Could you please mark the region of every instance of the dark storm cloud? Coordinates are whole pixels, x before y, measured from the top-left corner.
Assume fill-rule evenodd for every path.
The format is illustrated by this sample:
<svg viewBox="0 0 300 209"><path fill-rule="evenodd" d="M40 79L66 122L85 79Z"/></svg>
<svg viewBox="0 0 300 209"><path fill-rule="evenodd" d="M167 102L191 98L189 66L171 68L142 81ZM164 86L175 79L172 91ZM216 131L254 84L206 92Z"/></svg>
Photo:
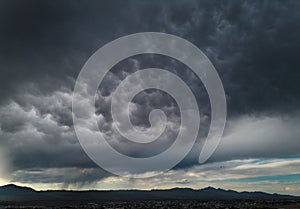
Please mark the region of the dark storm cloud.
<svg viewBox="0 0 300 209"><path fill-rule="evenodd" d="M97 1L31 1L2 1L0 16L1 68L1 93L10 95L9 89L14 89L19 84L27 81L40 82L40 89L52 89L62 85L66 76L76 77L81 67L89 56L106 42L127 34L144 31L161 31L179 35L191 41L201 48L211 58L222 78L228 98L230 111L237 112L261 111L272 108L280 110L286 106L295 107L299 104L299 88L296 84L300 77L298 69L299 63L297 56L299 52L300 19L298 11L299 1L224 1L220 2L208 1L189 1L185 2L175 1L126 1L101 2Z"/></svg>
<svg viewBox="0 0 300 209"><path fill-rule="evenodd" d="M78 168L78 174L85 168L94 169L95 165L85 155L74 135L71 117L71 95L75 80L83 64L93 52L104 44L121 36L137 32L150 31L166 32L183 37L200 47L211 60L219 73L223 83L227 97L229 114L229 120L240 117L244 114L265 115L276 118L299 110L300 100L300 89L297 84L300 79L300 62L298 56L300 52L300 1L145 1L40 1L34 0L24 1L0 1L0 102L1 106L0 131L1 146L8 150L7 158L11 159L12 171L18 171L15 178L28 182L52 177L58 179L57 174L33 174L25 171L35 168L39 169ZM147 126L148 121L144 119L145 113L155 107L156 103L149 103L146 99L161 98L159 94L148 94L144 92L144 96L137 97L135 103L148 105L136 111L132 119L135 124ZM110 73L102 86L102 93L109 98L109 93L132 69L126 69L121 65L118 73ZM204 113L208 113L208 103L204 89L188 70L182 76L197 93ZM102 100L99 104L99 112L104 118L101 128L111 136L111 119L108 100ZM127 67L148 66L149 59L141 59L136 60L132 59ZM274 148L275 152L268 152L265 156L290 155L288 151L281 152ZM288 126L283 132L291 133L291 139L294 145L297 134ZM171 62L165 63L161 59L158 63L172 71L174 70ZM246 157L263 156L260 152L253 152L255 145ZM170 101L163 98L160 105L165 108L170 106ZM231 153L228 159L246 156L240 153ZM191 165L197 161L188 159L182 164ZM100 175L98 171L90 178L95 180L97 175L101 178L107 174ZM75 174L71 181L82 181ZM232 129L241 134L235 138L242 138L243 131ZM231 145L231 139L229 144L222 145L228 150ZM220 160L226 153L218 157L219 151L215 160ZM277 141L278 147L282 146L280 137ZM127 152L135 154L134 150L128 148ZM206 120L203 126L207 126L210 120ZM298 154L295 147L292 154ZM295 124L299 121L292 119ZM251 141L251 134L247 137Z"/></svg>
<svg viewBox="0 0 300 209"><path fill-rule="evenodd" d="M190 87L198 101L201 101L199 105L202 127L200 134L202 137L207 135L208 128L210 117L210 106L205 104L209 104L208 96L202 83L196 79L196 75L185 65L174 59L171 59L165 56L150 54L145 55L138 55L122 61L113 67L104 79L99 88L99 94L96 100L96 108L97 114L103 116L98 124L101 131L107 134L107 139L109 142L118 138L116 149L120 152L132 156L147 157L156 155L167 149L174 141L178 133L178 128L180 124L180 111L175 100L165 92L153 89L144 91L135 96L132 102L131 120L132 124L138 127L147 128L150 126L149 117L150 112L155 109L162 109L166 115L169 122L168 126L163 135L155 141L150 143L140 144L134 143L123 137L118 136L118 131L112 131L114 122L110 114L111 110L110 107L112 94L124 78L140 69L153 68L165 69L170 71L182 78L187 84Z"/></svg>
<svg viewBox="0 0 300 209"><path fill-rule="evenodd" d="M227 26L224 22L225 34L218 38L228 42L221 49L219 55L219 59L226 60L226 56L231 56L235 57L232 63L228 65L228 70L231 71L229 81L224 84L227 86L229 97L229 106L230 110L237 109L245 113L260 111L273 111L286 112L299 107L300 96L298 82L300 78L300 74L299 70L300 63L296 56L300 51L299 47L300 43L299 37L300 33L299 13L295 11L300 7L299 2L295 1L279 2L262 1L254 3L245 2L241 5L229 6L229 11L224 13L224 19L227 19Z"/></svg>
<svg viewBox="0 0 300 209"><path fill-rule="evenodd" d="M3 96L10 95L10 91L15 89L17 85L30 81L35 83L39 83L40 89L46 91L55 89L59 86L63 85L67 75L68 76L75 78L81 67L89 56L104 43L115 38L114 32L113 28L117 26L114 17L117 17L118 11L123 7L123 3L119 2L119 7L115 7L114 3L107 5L96 1L86 4L81 1L6 1L2 2L0 18L0 26L1 30L0 37L1 48L0 52L1 56L1 92Z"/></svg>
<svg viewBox="0 0 300 209"><path fill-rule="evenodd" d="M193 42L203 50L212 61L220 74L222 80L227 94L229 113L251 113L259 111L286 111L298 108L300 99L298 82L300 78L299 68L300 64L298 57L300 41L299 39L300 31L300 16L297 10L300 5L298 1L288 1L284 2L276 1L227 1L217 2L212 1L208 2L199 2L188 13L181 12L185 17L177 19L185 20L184 24L171 17L181 17L176 14L182 4L174 4L169 7L167 19L172 26L169 32L176 33L183 31L182 35Z"/></svg>

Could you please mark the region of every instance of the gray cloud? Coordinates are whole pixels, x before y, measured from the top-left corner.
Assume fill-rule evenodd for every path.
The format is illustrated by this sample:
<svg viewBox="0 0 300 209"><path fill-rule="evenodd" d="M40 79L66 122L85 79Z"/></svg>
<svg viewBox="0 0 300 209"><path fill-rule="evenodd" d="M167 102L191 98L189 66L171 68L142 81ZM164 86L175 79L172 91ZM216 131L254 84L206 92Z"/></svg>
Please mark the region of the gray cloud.
<svg viewBox="0 0 300 209"><path fill-rule="evenodd" d="M294 116L284 116L280 115L274 116L244 116L233 121L228 121L227 133L224 135L220 144L213 156L211 160L226 161L226 160L235 159L262 158L283 157L299 155L300 149L299 137L300 133L299 128L300 122L299 117L299 113L294 113Z"/></svg>
<svg viewBox="0 0 300 209"><path fill-rule="evenodd" d="M146 31L157 31L170 33L185 38L200 47L211 60L220 74L227 95L229 124L219 148L211 160L216 161L242 158L288 156L299 154L298 139L299 134L297 130L300 100L298 82L300 78L299 44L300 30L300 3L296 1L164 1L76 1L41 1L31 0L26 2L13 0L0 2L0 138L1 149L5 150L6 163L10 165L11 172L15 172L15 178L24 181L62 181L66 182L87 181L84 176L92 181L108 176L103 170L99 171L82 150L73 131L71 115L71 95L75 80L83 64L93 52L106 43L118 37L132 33ZM105 81L100 88L100 96L96 103L97 113L101 120L99 126L122 152L137 156L153 154L153 148L160 147L162 151L168 144L151 146L148 151L124 141L111 129L112 121L109 111L110 94L122 79L139 68L152 67L159 67L167 69L181 76L189 85L196 94L202 114L202 138L207 132L210 114L209 103L205 89L193 74L183 65L173 60L155 56L137 56L120 62L106 77ZM136 107L131 119L135 125L148 127L149 122L145 117L154 107L160 107L167 111L173 125L162 140L169 141L175 134L179 119L178 109L172 100L159 91L152 92L148 91L137 96L133 102ZM195 165L196 161L195 153L200 147L196 147L178 168ZM74 176L62 179L55 169L72 169ZM80 171L91 168L89 176ZM31 169L39 169L33 176Z"/></svg>

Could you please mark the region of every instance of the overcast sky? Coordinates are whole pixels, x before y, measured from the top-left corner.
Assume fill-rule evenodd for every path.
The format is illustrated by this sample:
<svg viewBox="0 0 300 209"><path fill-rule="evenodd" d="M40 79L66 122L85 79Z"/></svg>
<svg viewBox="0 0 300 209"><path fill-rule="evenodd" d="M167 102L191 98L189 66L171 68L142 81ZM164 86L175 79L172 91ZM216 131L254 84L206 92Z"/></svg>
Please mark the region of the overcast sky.
<svg viewBox="0 0 300 209"><path fill-rule="evenodd" d="M229 189L244 190L258 190L282 193L300 194L300 58L300 2L296 0L290 1L210 1L164 1L152 0L105 1L51 0L42 1L0 0L0 184L14 183L41 189L73 188L78 189L124 189L137 188L141 189L183 187L199 188L210 185ZM125 35L146 31L170 33L186 39L201 49L213 63L222 81L226 95L228 112L224 135L216 151L206 164L200 166L197 162L197 145L182 162L170 171L152 178L136 180L114 176L100 168L85 154L75 135L71 112L72 94L76 78L85 62L95 51L108 42ZM202 123L199 135L199 143L206 133L210 122L210 107L207 93L203 85L185 65L173 59L157 55L139 55L123 60L113 68L99 88L99 94L96 101L96 112L99 128L115 148L121 152L134 157L145 157L154 155L165 150L172 142L173 137L177 134L180 115L176 102L162 91L151 91L141 92L132 102L135 108L131 116L133 124L139 127L149 127L148 114L153 108L159 108L165 111L170 125L158 143L145 147L125 141L112 129L113 123L110 113L111 94L126 76L140 69L151 67L163 68L179 75L190 87L199 102Z"/></svg>

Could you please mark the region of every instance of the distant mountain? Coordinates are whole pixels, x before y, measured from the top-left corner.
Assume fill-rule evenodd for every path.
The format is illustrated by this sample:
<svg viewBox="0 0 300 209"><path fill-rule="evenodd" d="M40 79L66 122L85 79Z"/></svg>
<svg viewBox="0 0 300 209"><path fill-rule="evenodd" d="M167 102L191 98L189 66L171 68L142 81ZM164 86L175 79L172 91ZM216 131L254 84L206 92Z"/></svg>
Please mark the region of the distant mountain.
<svg viewBox="0 0 300 209"><path fill-rule="evenodd" d="M13 184L8 184L10 185L1 186L0 189L0 200L14 200L15 198L20 199L26 199L36 195L36 191L31 188L25 187L23 187L17 186Z"/></svg>
<svg viewBox="0 0 300 209"><path fill-rule="evenodd" d="M153 200L243 200L261 200L284 199L300 199L300 197L292 196L288 195L270 194L262 192L239 192L231 190L217 189L210 187L197 190L186 188L176 188L165 190L122 190L100 191L95 190L85 191L70 191L60 190L36 191L27 187L20 187L12 184L0 187L0 201L75 201L110 201Z"/></svg>
<svg viewBox="0 0 300 209"><path fill-rule="evenodd" d="M34 193L37 192L33 189L28 187L23 187L12 184L8 184L10 185L1 186L0 189L1 194L25 194Z"/></svg>

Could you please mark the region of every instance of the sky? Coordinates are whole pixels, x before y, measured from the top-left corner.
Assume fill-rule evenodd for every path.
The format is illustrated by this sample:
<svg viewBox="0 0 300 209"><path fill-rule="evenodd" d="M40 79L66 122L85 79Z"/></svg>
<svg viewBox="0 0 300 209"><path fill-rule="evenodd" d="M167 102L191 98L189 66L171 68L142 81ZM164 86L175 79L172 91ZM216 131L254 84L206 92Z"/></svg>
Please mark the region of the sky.
<svg viewBox="0 0 300 209"><path fill-rule="evenodd" d="M118 1L48 0L42 1L0 0L0 185L11 183L29 186L39 190L52 189L148 189L183 187L199 188L210 186L241 191L261 191L300 195L300 86L300 58L300 2L296 0L278 1L227 1L204 1L138 0ZM197 158L197 152L202 140L207 134L210 121L210 108L208 95L202 83L187 66L174 59L158 55L138 55L125 59L113 67L99 87L95 104L99 130L104 134L111 145L124 154L135 157L148 157L164 151L172 142L180 124L180 113L178 107L171 97L161 91L145 91L138 94L132 101L133 109L131 120L136 127L149 128L148 114L155 108L163 109L169 121L167 130L161 137L160 142L145 146L134 144L123 139L114 129L110 109L111 95L121 81L130 74L144 68L151 67L163 68L180 76L190 87L199 103L201 126L197 143L188 155L177 165L169 171L150 178L136 179L116 176L98 167L83 150L75 134L72 118L72 95L77 76L84 64L93 53L105 44L120 37L139 32L162 32L172 34L186 39L201 49L214 65L224 86L227 104L227 120L224 134L216 151L206 163L199 165Z"/></svg>

